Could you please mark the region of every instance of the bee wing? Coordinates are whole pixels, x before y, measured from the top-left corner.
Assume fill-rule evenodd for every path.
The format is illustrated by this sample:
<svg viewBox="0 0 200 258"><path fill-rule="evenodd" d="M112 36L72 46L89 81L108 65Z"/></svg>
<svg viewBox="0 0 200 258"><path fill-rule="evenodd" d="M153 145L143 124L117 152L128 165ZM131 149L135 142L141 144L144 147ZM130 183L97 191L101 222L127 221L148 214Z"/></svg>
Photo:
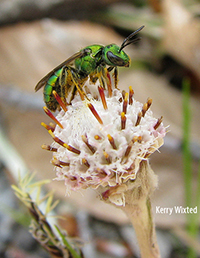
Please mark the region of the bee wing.
<svg viewBox="0 0 200 258"><path fill-rule="evenodd" d="M39 81L35 87L35 91L37 91L44 86L45 86L45 85L50 77L58 70L64 66L68 65L69 64L77 58L78 58L82 57L85 53L84 51L80 51L76 53L63 62L51 71L44 77Z"/></svg>

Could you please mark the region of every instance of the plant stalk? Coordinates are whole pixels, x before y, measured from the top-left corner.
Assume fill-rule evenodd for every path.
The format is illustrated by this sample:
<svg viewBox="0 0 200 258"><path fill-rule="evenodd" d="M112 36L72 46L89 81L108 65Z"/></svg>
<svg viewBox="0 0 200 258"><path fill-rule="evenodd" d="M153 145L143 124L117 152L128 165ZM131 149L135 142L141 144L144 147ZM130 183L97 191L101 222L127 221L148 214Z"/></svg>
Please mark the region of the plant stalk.
<svg viewBox="0 0 200 258"><path fill-rule="evenodd" d="M140 170L137 175L137 181L140 181L139 185L125 192L125 198L126 202L125 206L120 208L126 213L130 220L135 230L141 254L141 258L160 258L160 253L156 238L155 225L153 219L151 204L150 196L157 186L157 177L151 169L148 161L142 161L141 164Z"/></svg>

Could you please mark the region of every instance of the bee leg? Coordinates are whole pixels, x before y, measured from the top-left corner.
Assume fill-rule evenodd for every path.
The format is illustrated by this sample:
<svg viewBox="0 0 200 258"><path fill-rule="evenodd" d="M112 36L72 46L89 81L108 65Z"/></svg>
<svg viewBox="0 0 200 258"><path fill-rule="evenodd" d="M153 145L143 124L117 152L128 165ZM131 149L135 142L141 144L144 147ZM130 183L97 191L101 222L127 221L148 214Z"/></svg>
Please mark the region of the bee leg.
<svg viewBox="0 0 200 258"><path fill-rule="evenodd" d="M110 97L112 96L112 86L109 70L106 68L102 68L102 75L104 80L106 81L109 98Z"/></svg>
<svg viewBox="0 0 200 258"><path fill-rule="evenodd" d="M68 96L69 90L70 88L74 86L74 88L75 88L74 84L71 78L71 74L69 72L71 68L67 66L64 66L62 69L59 79L59 84L61 87L61 98L64 103L67 104L66 97ZM74 90L73 88L72 93Z"/></svg>
<svg viewBox="0 0 200 258"><path fill-rule="evenodd" d="M90 79L90 83L91 83L95 84L98 79L98 76L96 76L96 73L93 73L89 75Z"/></svg>
<svg viewBox="0 0 200 258"><path fill-rule="evenodd" d="M114 68L114 66L111 66L107 68L108 72L111 72Z"/></svg>
<svg viewBox="0 0 200 258"><path fill-rule="evenodd" d="M106 82L109 97L113 96L112 95L112 85L110 75L109 71L110 72L114 67L110 67L107 69L106 67L100 66L99 68L99 72L97 73L99 76L100 85L105 89L106 88L105 85ZM116 85L115 86L116 88Z"/></svg>
<svg viewBox="0 0 200 258"><path fill-rule="evenodd" d="M117 87L118 83L118 71L116 66L114 69L114 75L113 73L114 79L114 84L116 89L120 89Z"/></svg>
<svg viewBox="0 0 200 258"><path fill-rule="evenodd" d="M101 87L103 87L105 90L105 84L104 80L105 78L105 74L104 67L99 66L97 69L97 75L96 75L99 80Z"/></svg>
<svg viewBox="0 0 200 258"><path fill-rule="evenodd" d="M86 80L87 79L83 78L81 79L77 77L77 73L75 69L70 69L71 77L74 84L79 93L82 100L86 99L84 98L88 99L88 98L86 94L83 90L83 85Z"/></svg>

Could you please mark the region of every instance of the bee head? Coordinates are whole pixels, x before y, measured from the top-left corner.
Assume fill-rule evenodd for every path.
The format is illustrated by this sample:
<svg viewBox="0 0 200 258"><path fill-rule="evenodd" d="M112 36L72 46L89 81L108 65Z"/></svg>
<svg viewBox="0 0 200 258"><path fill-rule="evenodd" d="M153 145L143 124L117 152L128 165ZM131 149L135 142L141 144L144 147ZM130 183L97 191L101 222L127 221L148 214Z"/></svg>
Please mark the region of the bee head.
<svg viewBox="0 0 200 258"><path fill-rule="evenodd" d="M129 67L130 63L130 58L123 50L125 47L135 42L141 39L139 38L135 38L133 37L145 27L143 26L141 26L141 27L129 35L123 42L120 47L115 44L111 44L104 47L103 52L103 57L104 61L107 65L114 66L120 66Z"/></svg>

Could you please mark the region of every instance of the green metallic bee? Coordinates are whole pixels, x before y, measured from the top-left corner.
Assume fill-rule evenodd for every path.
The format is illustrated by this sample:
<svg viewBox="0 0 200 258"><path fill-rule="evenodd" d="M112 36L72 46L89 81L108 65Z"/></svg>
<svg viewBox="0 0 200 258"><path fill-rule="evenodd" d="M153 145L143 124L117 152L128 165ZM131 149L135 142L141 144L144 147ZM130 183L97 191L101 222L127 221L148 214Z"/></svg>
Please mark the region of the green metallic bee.
<svg viewBox="0 0 200 258"><path fill-rule="evenodd" d="M135 38L133 37L145 27L141 25L141 27L132 33L125 39L120 47L115 44L111 44L106 46L98 45L91 45L84 48L77 53L73 55L51 71L43 78L39 81L34 90L37 91L41 88L44 87L43 93L45 102L47 107L52 111L56 111L59 107L59 105L53 94L54 89L61 98L64 103L66 103L66 98L71 90L71 97L70 102L74 97L77 91L77 89L82 96L86 95L82 88L89 77L91 83L95 84L98 79L102 88L106 88L105 85L110 83L110 78L109 74L114 68L114 79L115 87L117 87L118 75L117 67L129 67L130 63L130 57L122 50L127 46L141 38Z"/></svg>

